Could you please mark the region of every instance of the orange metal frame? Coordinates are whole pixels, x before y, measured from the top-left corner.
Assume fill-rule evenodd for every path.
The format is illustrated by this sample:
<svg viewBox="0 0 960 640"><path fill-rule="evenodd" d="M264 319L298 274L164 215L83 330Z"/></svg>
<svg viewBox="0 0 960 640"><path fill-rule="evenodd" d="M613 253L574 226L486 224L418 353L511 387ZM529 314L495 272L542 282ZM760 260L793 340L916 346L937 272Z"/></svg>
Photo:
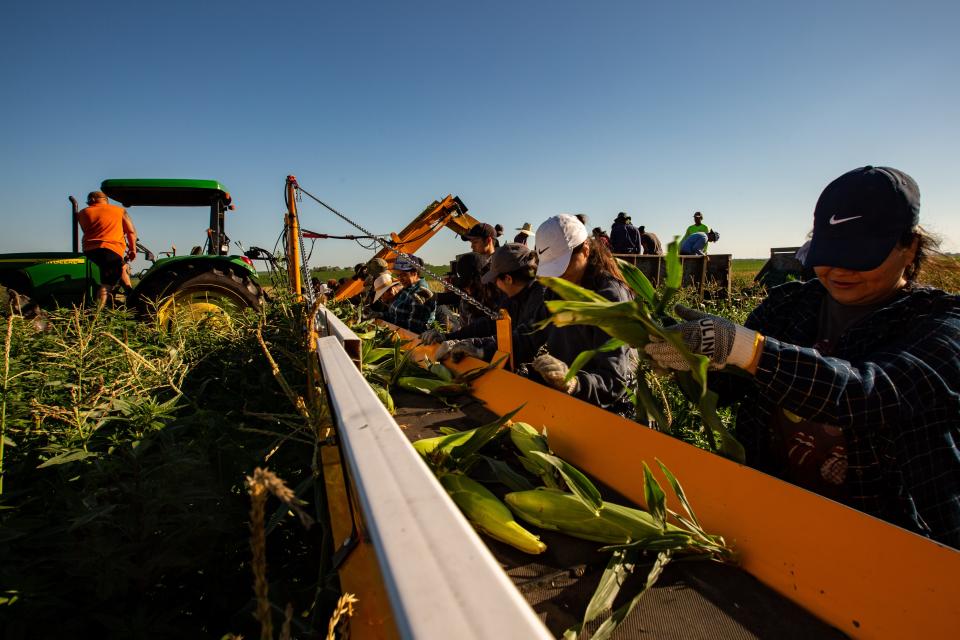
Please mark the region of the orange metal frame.
<svg viewBox="0 0 960 640"><path fill-rule="evenodd" d="M549 430L550 445L556 453L638 504L644 504L641 460L652 466L657 458L677 475L707 531L721 534L738 549L742 567L762 582L849 635L859 637L954 637L960 627L960 604L956 582L960 572L960 552L678 440L501 369L493 369L474 382L472 394L500 415L524 405L516 418ZM413 333L397 329L417 354L433 356L437 346L419 346ZM461 373L487 363L467 357L459 363L444 363Z"/></svg>
<svg viewBox="0 0 960 640"><path fill-rule="evenodd" d="M458 234L465 234L478 221L466 213L467 208L457 196L448 195L441 201L435 203L411 222L398 234L391 234L395 249L407 253L414 253L444 227L448 228ZM357 280L352 280L339 287L334 296L335 300L347 299L355 296L362 291L363 283ZM373 257L385 259L390 267L397 256L397 251L383 248Z"/></svg>

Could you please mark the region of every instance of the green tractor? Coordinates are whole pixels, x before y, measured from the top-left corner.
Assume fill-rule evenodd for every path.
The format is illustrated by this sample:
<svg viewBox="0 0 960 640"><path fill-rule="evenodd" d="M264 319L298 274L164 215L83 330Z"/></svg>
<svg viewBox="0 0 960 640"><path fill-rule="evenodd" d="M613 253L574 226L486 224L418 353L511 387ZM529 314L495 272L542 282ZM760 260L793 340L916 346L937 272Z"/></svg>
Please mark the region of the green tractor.
<svg viewBox="0 0 960 640"><path fill-rule="evenodd" d="M251 260L247 256L229 255L230 242L224 231L226 211L233 209L231 196L220 183L208 180L161 179L114 179L102 181L101 189L107 196L128 208L142 206L209 206L209 224L205 246L197 246L187 255L170 255L157 259L152 252L138 242L138 248L153 265L138 275L139 280L127 297L127 303L143 316L156 316L164 327L178 319L198 321L227 319L231 312L260 307L264 296ZM27 314L38 307L90 303L100 282L99 269L80 252L77 200L71 195L73 248L70 252L22 253L0 255L0 286L6 287L12 303Z"/></svg>

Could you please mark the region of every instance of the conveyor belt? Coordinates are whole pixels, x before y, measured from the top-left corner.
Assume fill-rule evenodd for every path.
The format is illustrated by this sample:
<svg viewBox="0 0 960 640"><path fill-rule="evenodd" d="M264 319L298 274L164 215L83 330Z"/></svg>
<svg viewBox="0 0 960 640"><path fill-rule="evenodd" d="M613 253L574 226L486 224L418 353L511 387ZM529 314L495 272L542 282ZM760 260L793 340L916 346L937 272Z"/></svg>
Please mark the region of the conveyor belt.
<svg viewBox="0 0 960 640"><path fill-rule="evenodd" d="M668 566L658 581L614 634L614 638L696 639L715 640L719 638L747 639L752 638L802 639L841 638L845 635L819 620L737 568L706 562L674 562ZM559 637L565 629L577 623L591 597L609 557L597 551L600 545L549 532L539 532L549 551L537 557L525 554L509 546L484 537L495 557L552 633ZM412 441L438 435L441 425L464 429L491 421L496 417L471 397L458 398L459 408L451 409L432 397L398 391L394 396L397 407L395 418ZM622 589L616 606L633 596L642 584L646 574L641 567ZM616 496L604 491L606 498L616 500ZM695 509L698 497L690 496ZM595 629L602 620L597 620L589 630Z"/></svg>

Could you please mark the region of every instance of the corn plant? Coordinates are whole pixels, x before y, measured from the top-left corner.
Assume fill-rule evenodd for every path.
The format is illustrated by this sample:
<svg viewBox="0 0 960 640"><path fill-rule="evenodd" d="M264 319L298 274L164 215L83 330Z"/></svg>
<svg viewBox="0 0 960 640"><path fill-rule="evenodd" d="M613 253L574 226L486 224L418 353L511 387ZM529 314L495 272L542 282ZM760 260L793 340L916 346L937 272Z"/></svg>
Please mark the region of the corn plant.
<svg viewBox="0 0 960 640"><path fill-rule="evenodd" d="M636 266L620 260L619 265L626 281L635 294L633 301L611 302L598 294L563 279L543 277L539 280L562 299L546 302L552 316L544 322L555 326L586 325L597 326L610 335L611 339L599 348L581 353L572 363L567 376L568 381L599 352L608 351L627 345L637 348L640 354L652 335L669 343L679 351L690 366L690 370L671 374L685 396L697 405L704 423L704 433L711 449L738 462L744 462L744 448L726 429L717 412L718 396L708 388L708 359L689 350L679 334L664 329L677 322L665 312L668 305L680 288L682 271L676 238L669 246L666 258L666 279L664 288L658 293L644 274ZM664 409L643 375L638 375L634 395L638 409L648 420L660 425L669 425Z"/></svg>

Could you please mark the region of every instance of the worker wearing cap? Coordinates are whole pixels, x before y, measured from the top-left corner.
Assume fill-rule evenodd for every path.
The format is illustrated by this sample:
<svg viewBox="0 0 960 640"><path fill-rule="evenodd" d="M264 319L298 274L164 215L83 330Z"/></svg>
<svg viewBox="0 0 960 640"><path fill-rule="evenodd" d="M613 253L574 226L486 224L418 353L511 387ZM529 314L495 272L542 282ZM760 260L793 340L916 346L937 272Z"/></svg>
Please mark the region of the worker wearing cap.
<svg viewBox="0 0 960 640"><path fill-rule="evenodd" d="M707 233L711 230L707 225L703 224L703 216L700 211L696 211L693 216L694 221L693 225L688 226L684 234L681 238L681 242L691 235L698 232Z"/></svg>
<svg viewBox="0 0 960 640"><path fill-rule="evenodd" d="M736 428L750 465L938 541L960 549L960 297L915 283L922 264L937 245L919 225L919 190L912 177L894 168L865 166L842 175L827 186L815 206L813 234L805 264L815 270L817 280L787 283L774 289L742 326L725 319L681 307L675 310L686 321L673 328L693 351L708 357L713 370L733 365L748 377L719 374L710 383L727 403L740 399ZM654 342L645 349L663 368L686 369L685 361L669 343Z"/></svg>
<svg viewBox="0 0 960 640"><path fill-rule="evenodd" d="M437 304L435 297L425 281L420 278L418 268L422 263L414 255L409 258L401 256L396 261L393 267L399 281L404 286L384 314L383 319L396 325L419 334L426 330L430 324L434 320Z"/></svg>
<svg viewBox="0 0 960 640"><path fill-rule="evenodd" d="M491 309L497 309L503 301L503 296L493 284L483 284L480 280L487 271L493 254L498 245L496 227L486 223L477 223L461 238L470 243L471 252L477 257L469 262L477 266L473 273L473 277L465 281L461 287L484 306ZM483 312L465 299L461 299L458 310L461 316L463 324L467 325L484 317Z"/></svg>
<svg viewBox="0 0 960 640"><path fill-rule="evenodd" d="M109 203L107 196L102 191L95 191L88 194L86 207L77 213L77 220L83 232L83 252L88 259L99 267L101 283L98 287L96 294L98 305L102 306L123 276L124 260L133 261L136 257L136 231L125 209Z"/></svg>
<svg viewBox="0 0 960 640"><path fill-rule="evenodd" d="M467 233L462 236L463 240L469 242L471 250L481 256L485 256L488 261L496 249L495 242L497 235L496 229L492 225L485 223L478 223L471 228Z"/></svg>
<svg viewBox="0 0 960 640"><path fill-rule="evenodd" d="M497 249L491 258L489 271L482 278L483 284L493 284L505 295L502 307L509 313L511 321L514 364L518 367L533 360L538 350L546 338L546 333L536 326L550 315L544 303L545 288L536 281L537 259L534 250L520 243L508 243ZM428 344L444 341L435 355L440 359L449 353L456 358L458 354L469 355L490 361L497 350L496 323L494 319L485 317L459 330L444 336L436 330L430 330L421 335L421 342Z"/></svg>
<svg viewBox="0 0 960 640"><path fill-rule="evenodd" d="M547 384L605 409L624 415L632 415L633 407L627 396L633 385L636 357L634 350L623 347L610 351L597 353L569 382L564 380L571 364L581 352L600 348L611 338L599 328L585 325L558 327L550 325L544 342L547 353L536 357L531 366ZM561 214L548 219L536 230L536 249L539 261L537 276L560 277L597 293L611 301L620 302L632 299L632 292L626 284L613 256L601 241L589 235L585 227L574 215Z"/></svg>

